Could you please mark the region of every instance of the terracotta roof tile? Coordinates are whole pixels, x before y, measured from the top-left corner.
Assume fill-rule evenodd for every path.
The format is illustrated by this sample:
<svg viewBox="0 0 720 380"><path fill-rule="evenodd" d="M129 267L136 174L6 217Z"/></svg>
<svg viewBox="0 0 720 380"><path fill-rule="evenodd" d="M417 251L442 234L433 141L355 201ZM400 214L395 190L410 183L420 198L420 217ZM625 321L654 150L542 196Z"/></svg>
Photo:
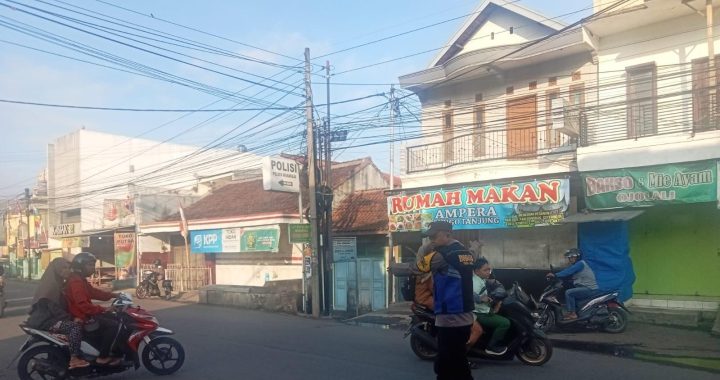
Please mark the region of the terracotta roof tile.
<svg viewBox="0 0 720 380"><path fill-rule="evenodd" d="M334 205L333 216L333 230L336 232L350 232L373 233L383 234L387 232L388 225L387 208L387 199L383 189L354 192L345 198L339 204Z"/></svg>

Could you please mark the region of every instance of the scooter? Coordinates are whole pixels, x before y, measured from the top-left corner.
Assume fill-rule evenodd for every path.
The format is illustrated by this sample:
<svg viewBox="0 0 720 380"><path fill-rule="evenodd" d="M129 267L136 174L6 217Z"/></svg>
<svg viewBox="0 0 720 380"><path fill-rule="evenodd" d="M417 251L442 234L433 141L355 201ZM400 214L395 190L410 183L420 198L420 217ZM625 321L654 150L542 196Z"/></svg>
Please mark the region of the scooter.
<svg viewBox="0 0 720 380"><path fill-rule="evenodd" d="M538 317L534 327L546 332L554 327L561 328L577 328L598 329L610 333L621 333L626 329L629 317L629 311L618 298L619 293L615 291L602 292L593 297L583 300L578 303L577 319L563 320L563 303L565 290L571 288L573 284L558 278L548 277L549 284L540 296Z"/></svg>
<svg viewBox="0 0 720 380"><path fill-rule="evenodd" d="M182 368L185 358L183 346L176 340L168 336L174 334L171 330L159 326L157 318L142 308L133 304L129 296L122 294L111 303L111 309L117 317L122 331L126 331L127 340L123 345L124 356L122 363L116 366L102 365L92 362L99 354L98 349L101 337L96 334L84 332L81 346L82 358L92 363L89 367L68 369L70 355L66 336L21 325L21 329L29 336L11 363L18 359L17 372L20 379L25 380L38 378L47 379L88 378L109 375L125 371L131 368L138 369L141 363L150 372L157 375L169 375Z"/></svg>
<svg viewBox="0 0 720 380"><path fill-rule="evenodd" d="M549 361L552 356L553 348L545 333L534 327L534 320L529 309L512 296L508 295L504 288L500 287L489 296L496 302L503 301L498 314L510 319L511 325L503 343L508 348L504 355L489 355L485 351L490 338L490 330L486 330L480 338L468 353L468 359L511 360L516 356L522 363L533 366L540 366ZM437 355L437 330L435 326L435 316L432 310L418 304L412 304L412 310L411 323L404 337L410 336L410 343L412 351L422 360L434 360Z"/></svg>
<svg viewBox="0 0 720 380"><path fill-rule="evenodd" d="M140 299L146 298L152 296L164 297L166 299L171 299L173 288L172 280L164 279L161 280L158 272L151 270L145 270L143 273L143 279L140 284L136 289L136 296ZM161 285L164 292L164 296L160 289Z"/></svg>

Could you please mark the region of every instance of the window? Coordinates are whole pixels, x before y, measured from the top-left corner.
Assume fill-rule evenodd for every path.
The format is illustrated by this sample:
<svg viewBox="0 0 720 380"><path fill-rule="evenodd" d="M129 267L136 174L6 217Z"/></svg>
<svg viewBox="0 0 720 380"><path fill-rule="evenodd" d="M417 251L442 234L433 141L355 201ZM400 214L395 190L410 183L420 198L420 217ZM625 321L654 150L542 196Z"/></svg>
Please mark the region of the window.
<svg viewBox="0 0 720 380"><path fill-rule="evenodd" d="M545 148L555 148L560 145L561 133L558 131L552 129L552 106L553 100L559 98L559 90L557 89L547 91L546 96L545 116L546 118L546 126L545 141L546 139Z"/></svg>
<svg viewBox="0 0 720 380"><path fill-rule="evenodd" d="M485 124L484 105L479 104L475 106L473 113L473 154L475 158L480 158L485 155L486 151L486 147L485 134L484 130Z"/></svg>
<svg viewBox="0 0 720 380"><path fill-rule="evenodd" d="M656 68L655 63L626 69L627 79L626 93L627 95L627 123L628 127L627 134L629 138L635 138L655 134L657 133Z"/></svg>
<svg viewBox="0 0 720 380"><path fill-rule="evenodd" d="M442 130L444 145L444 159L446 164L451 164L454 160L454 151L453 116L452 111L446 111L443 115L443 125Z"/></svg>
<svg viewBox="0 0 720 380"><path fill-rule="evenodd" d="M717 117L718 105L716 99L716 95L710 93L710 84L709 67L707 58L697 59L692 61L692 98L693 120L693 130L699 131L714 128L716 123ZM720 64L720 57L715 57L716 85L719 81L718 70L718 64Z"/></svg>

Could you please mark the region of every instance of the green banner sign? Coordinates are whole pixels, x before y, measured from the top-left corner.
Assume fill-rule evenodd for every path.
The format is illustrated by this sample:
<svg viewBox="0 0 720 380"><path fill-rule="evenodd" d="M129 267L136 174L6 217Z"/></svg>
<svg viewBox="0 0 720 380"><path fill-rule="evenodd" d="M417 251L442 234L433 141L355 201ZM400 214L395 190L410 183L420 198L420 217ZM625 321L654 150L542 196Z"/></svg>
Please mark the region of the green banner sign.
<svg viewBox="0 0 720 380"><path fill-rule="evenodd" d="M718 200L718 191L717 178L718 170L716 161L705 161L692 163L682 163L635 168L590 172L582 174L586 199L586 204L588 208L597 210L630 207L644 207L665 204L712 202Z"/></svg>
<svg viewBox="0 0 720 380"><path fill-rule="evenodd" d="M288 224L288 235L289 243L304 243L311 244L311 233L310 224Z"/></svg>
<svg viewBox="0 0 720 380"><path fill-rule="evenodd" d="M250 252L263 251L278 252L279 233L279 229L245 229L240 239L240 252Z"/></svg>

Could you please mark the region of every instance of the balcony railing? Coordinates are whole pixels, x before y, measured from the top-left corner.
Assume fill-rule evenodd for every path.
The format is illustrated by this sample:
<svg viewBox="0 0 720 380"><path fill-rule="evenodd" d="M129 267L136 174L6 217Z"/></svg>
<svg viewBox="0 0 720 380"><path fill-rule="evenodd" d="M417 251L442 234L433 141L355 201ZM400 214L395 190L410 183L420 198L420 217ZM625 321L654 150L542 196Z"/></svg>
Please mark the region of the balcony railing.
<svg viewBox="0 0 720 380"><path fill-rule="evenodd" d="M446 168L460 164L500 159L515 159L519 160L530 159L543 155L573 151L577 148L576 140L542 126L530 128L500 129L462 135L445 141L420 145L407 148L407 173Z"/></svg>

